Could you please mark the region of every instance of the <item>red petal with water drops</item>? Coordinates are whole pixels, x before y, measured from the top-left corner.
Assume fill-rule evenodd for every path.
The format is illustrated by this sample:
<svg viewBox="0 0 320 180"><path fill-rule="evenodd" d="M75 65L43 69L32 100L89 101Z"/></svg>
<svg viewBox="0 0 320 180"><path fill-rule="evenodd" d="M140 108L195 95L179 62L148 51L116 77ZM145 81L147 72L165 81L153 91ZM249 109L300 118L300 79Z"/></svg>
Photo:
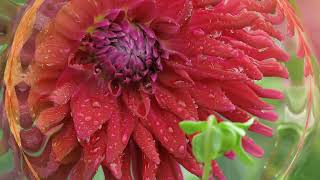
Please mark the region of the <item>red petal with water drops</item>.
<svg viewBox="0 0 320 180"><path fill-rule="evenodd" d="M138 124L135 129L133 134L133 138L136 143L140 148L143 153L151 160L152 160L157 164L161 163L160 162L159 155L157 151L157 148L155 144L155 141L152 135L143 125L139 124Z"/></svg>
<svg viewBox="0 0 320 180"><path fill-rule="evenodd" d="M35 125L41 130L41 132L45 133L52 128L62 122L62 121L68 114L70 112L69 105L64 105L60 106L57 106L48 108L42 111L39 115L35 121Z"/></svg>
<svg viewBox="0 0 320 180"><path fill-rule="evenodd" d="M127 89L123 91L122 99L127 106L132 112L135 116L137 116L141 118L145 118L148 114L150 109L150 100L148 96L143 92L134 90Z"/></svg>
<svg viewBox="0 0 320 180"><path fill-rule="evenodd" d="M91 135L99 129L101 129L103 124L109 120L114 111L115 103L114 97L110 95L106 91L106 87L104 83L94 78L92 78L87 81L82 83L78 88L78 90L75 94L71 99L71 107L74 125L77 133L77 136L81 141L89 139Z"/></svg>
<svg viewBox="0 0 320 180"><path fill-rule="evenodd" d="M73 123L69 122L65 124L61 131L56 134L52 139L52 152L55 158L55 160L60 162L71 152L78 146L78 143L75 130L74 131Z"/></svg>
<svg viewBox="0 0 320 180"><path fill-rule="evenodd" d="M245 150L246 151L252 155L258 158L259 158L263 157L264 153L264 151L260 146L256 145L252 139L248 137L247 138L246 136L242 138L242 145Z"/></svg>
<svg viewBox="0 0 320 180"><path fill-rule="evenodd" d="M176 157L180 157L181 158L185 157L186 153L186 138L184 134L178 126L179 118L178 118L170 113L165 111L161 111L155 104L150 110L150 112L147 118L145 119L141 119L146 126L168 151Z"/></svg>
<svg viewBox="0 0 320 180"><path fill-rule="evenodd" d="M160 107L168 111L170 111L178 116L182 119L196 119L198 118L196 106L193 99L190 95L189 92L179 89L171 89L167 88L167 89L159 85L155 85L155 96Z"/></svg>
<svg viewBox="0 0 320 180"><path fill-rule="evenodd" d="M143 154L142 157L142 179L145 180L150 180L155 179L157 173L158 167L158 166L154 161L149 159L146 155Z"/></svg>
<svg viewBox="0 0 320 180"><path fill-rule="evenodd" d="M157 179L160 180L183 180L183 175L181 171L180 166L171 156L171 155L166 152L163 149L161 152L161 161L157 175Z"/></svg>
<svg viewBox="0 0 320 180"><path fill-rule="evenodd" d="M222 88L225 92L227 96L233 103L242 108L250 108L259 110L266 109L272 109L272 106L266 103L259 99L259 98L253 90L247 86L244 82L238 81L228 81L230 82L225 82L221 83Z"/></svg>
<svg viewBox="0 0 320 180"><path fill-rule="evenodd" d="M211 84L200 83L196 83L195 87L191 89L191 94L192 96L195 100L198 105L202 106L211 110L220 111L230 111L235 109L234 105L225 94L222 90L220 86L218 86L218 84L211 83Z"/></svg>
<svg viewBox="0 0 320 180"><path fill-rule="evenodd" d="M196 176L201 177L202 173L202 169L200 164L198 164L196 160L192 155L192 154L188 152L185 158L176 158L177 162L180 164L186 169L193 174L198 175Z"/></svg>
<svg viewBox="0 0 320 180"><path fill-rule="evenodd" d="M87 143L83 144L83 150L81 158L73 168L70 173L70 177L69 175L70 180L91 180L95 174L97 170L104 158L105 154L105 146L106 148L104 136L105 138L106 134L102 131L98 131Z"/></svg>
<svg viewBox="0 0 320 180"><path fill-rule="evenodd" d="M117 179L121 179L122 177L122 163L123 159L121 158L123 158L121 154L120 156L116 158L113 162L109 163L106 165L109 170L113 176L113 177ZM102 163L105 164L105 161ZM106 155L107 157L107 154Z"/></svg>
<svg viewBox="0 0 320 180"><path fill-rule="evenodd" d="M50 95L50 99L56 104L63 105L61 104L66 104L71 98L77 89L78 85L86 79L87 75L87 74L84 70L79 67L73 66L68 66L60 76L56 85L54 92Z"/></svg>

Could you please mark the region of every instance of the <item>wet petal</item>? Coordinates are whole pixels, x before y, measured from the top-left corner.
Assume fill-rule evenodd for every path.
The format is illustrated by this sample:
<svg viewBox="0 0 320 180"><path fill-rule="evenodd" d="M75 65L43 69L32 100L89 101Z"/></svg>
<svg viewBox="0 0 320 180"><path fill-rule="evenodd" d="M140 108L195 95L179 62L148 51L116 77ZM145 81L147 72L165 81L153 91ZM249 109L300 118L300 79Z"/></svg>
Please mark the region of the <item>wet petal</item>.
<svg viewBox="0 0 320 180"><path fill-rule="evenodd" d="M74 125L75 125L75 129L77 133L77 137L82 141L89 139L91 135L97 131L97 130L102 128L102 125L110 119L114 111L115 103L115 99L106 92L106 86L97 79L93 78L85 82L80 85L77 91L71 100L71 107Z"/></svg>

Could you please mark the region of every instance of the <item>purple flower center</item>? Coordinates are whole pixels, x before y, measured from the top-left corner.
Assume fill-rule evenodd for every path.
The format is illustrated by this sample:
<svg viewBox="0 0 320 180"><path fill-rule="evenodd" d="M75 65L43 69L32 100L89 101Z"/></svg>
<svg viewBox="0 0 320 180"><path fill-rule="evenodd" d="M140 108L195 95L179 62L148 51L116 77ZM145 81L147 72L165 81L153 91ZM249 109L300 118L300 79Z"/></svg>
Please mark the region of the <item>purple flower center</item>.
<svg viewBox="0 0 320 180"><path fill-rule="evenodd" d="M168 59L168 54L161 45L154 33L151 29L143 25L131 22L125 18L126 16L124 11L117 10L113 10L103 18L103 20L95 24L95 28L92 33L88 33L82 41L81 46L76 55L76 62L83 64L87 64L94 63L95 65L96 73L100 73L108 79L114 80L121 83L128 84L133 82L148 81L155 81L157 78L157 73L162 70L161 59L163 58Z"/></svg>

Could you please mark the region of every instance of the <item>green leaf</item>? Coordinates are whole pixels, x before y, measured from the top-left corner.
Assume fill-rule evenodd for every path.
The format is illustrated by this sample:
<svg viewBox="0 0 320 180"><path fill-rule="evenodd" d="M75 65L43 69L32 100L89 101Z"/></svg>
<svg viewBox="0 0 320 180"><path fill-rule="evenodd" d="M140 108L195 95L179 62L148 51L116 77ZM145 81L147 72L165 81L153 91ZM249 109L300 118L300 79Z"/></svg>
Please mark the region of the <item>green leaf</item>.
<svg viewBox="0 0 320 180"><path fill-rule="evenodd" d="M197 132L201 132L207 129L208 125L209 124L205 121L197 121L199 122L193 121L184 121L179 123L180 128L188 135L189 135L193 134Z"/></svg>
<svg viewBox="0 0 320 180"><path fill-rule="evenodd" d="M8 0L11 2L15 4L20 6L25 5L27 0Z"/></svg>
<svg viewBox="0 0 320 180"><path fill-rule="evenodd" d="M8 45L6 44L2 44L4 45L0 45L0 54L4 52L8 47Z"/></svg>

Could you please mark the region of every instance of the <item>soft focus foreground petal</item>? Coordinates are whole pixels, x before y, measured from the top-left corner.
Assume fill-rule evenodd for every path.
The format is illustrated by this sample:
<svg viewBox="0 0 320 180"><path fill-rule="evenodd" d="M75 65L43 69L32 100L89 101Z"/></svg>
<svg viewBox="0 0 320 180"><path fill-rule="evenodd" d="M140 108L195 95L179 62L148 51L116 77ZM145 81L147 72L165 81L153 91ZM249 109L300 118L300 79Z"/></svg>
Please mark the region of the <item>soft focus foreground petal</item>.
<svg viewBox="0 0 320 180"><path fill-rule="evenodd" d="M94 133L99 129L101 129L103 124L110 119L114 111L115 101L114 97L108 94L105 84L97 79L93 78L87 81L83 82L78 88L77 92L75 94L71 99L71 107L73 120L76 132L77 132L77 137L82 141L90 139L90 136Z"/></svg>
<svg viewBox="0 0 320 180"><path fill-rule="evenodd" d="M32 128L25 130L27 129L23 129L20 131L20 135L22 147L33 152L37 152L41 147L43 143L45 137L37 127L32 127Z"/></svg>
<svg viewBox="0 0 320 180"><path fill-rule="evenodd" d="M70 180L91 180L95 174L100 164L103 160L105 155L105 146L106 148L104 136L105 137L107 136L106 135L103 131L99 131L91 138L89 142L83 145L83 150L81 158L73 168L70 173L70 177L69 175Z"/></svg>
<svg viewBox="0 0 320 180"><path fill-rule="evenodd" d="M138 124L135 129L133 134L133 138L135 142L148 159L152 160L157 164L161 163L160 162L159 153L158 155L157 148L155 142L155 141L152 135L142 124Z"/></svg>
<svg viewBox="0 0 320 180"><path fill-rule="evenodd" d="M68 40L62 36L57 33L54 27L50 24L47 28L43 30L42 34L37 35L36 47L34 63L36 65L52 69L60 69L64 67L67 63L71 52L73 50L74 44L73 42ZM41 37L46 35L46 38Z"/></svg>
<svg viewBox="0 0 320 180"><path fill-rule="evenodd" d="M52 152L54 156L56 161L60 162L71 152L78 146L78 143L75 130L73 126L73 123L69 122L64 125L64 126L61 130L61 131L56 134L52 139Z"/></svg>
<svg viewBox="0 0 320 180"><path fill-rule="evenodd" d="M68 66L60 76L56 84L54 92L50 95L50 99L56 104L63 105L61 104L66 104L71 98L77 89L78 85L79 85L86 79L87 75L87 73L83 70L79 68L70 66Z"/></svg>
<svg viewBox="0 0 320 180"><path fill-rule="evenodd" d="M37 157L28 157L29 160L32 164L34 169L40 177L44 179L48 177L58 170L60 163L56 162L52 155L51 157L52 149L52 143L53 142L49 141L43 152ZM30 175L32 176L31 173Z"/></svg>
<svg viewBox="0 0 320 180"><path fill-rule="evenodd" d="M40 129L42 133L46 133L49 130L55 126L59 125L62 121L67 116L70 111L69 105L63 105L61 106L56 106L48 108L42 111L36 119L35 121L35 125Z"/></svg>

